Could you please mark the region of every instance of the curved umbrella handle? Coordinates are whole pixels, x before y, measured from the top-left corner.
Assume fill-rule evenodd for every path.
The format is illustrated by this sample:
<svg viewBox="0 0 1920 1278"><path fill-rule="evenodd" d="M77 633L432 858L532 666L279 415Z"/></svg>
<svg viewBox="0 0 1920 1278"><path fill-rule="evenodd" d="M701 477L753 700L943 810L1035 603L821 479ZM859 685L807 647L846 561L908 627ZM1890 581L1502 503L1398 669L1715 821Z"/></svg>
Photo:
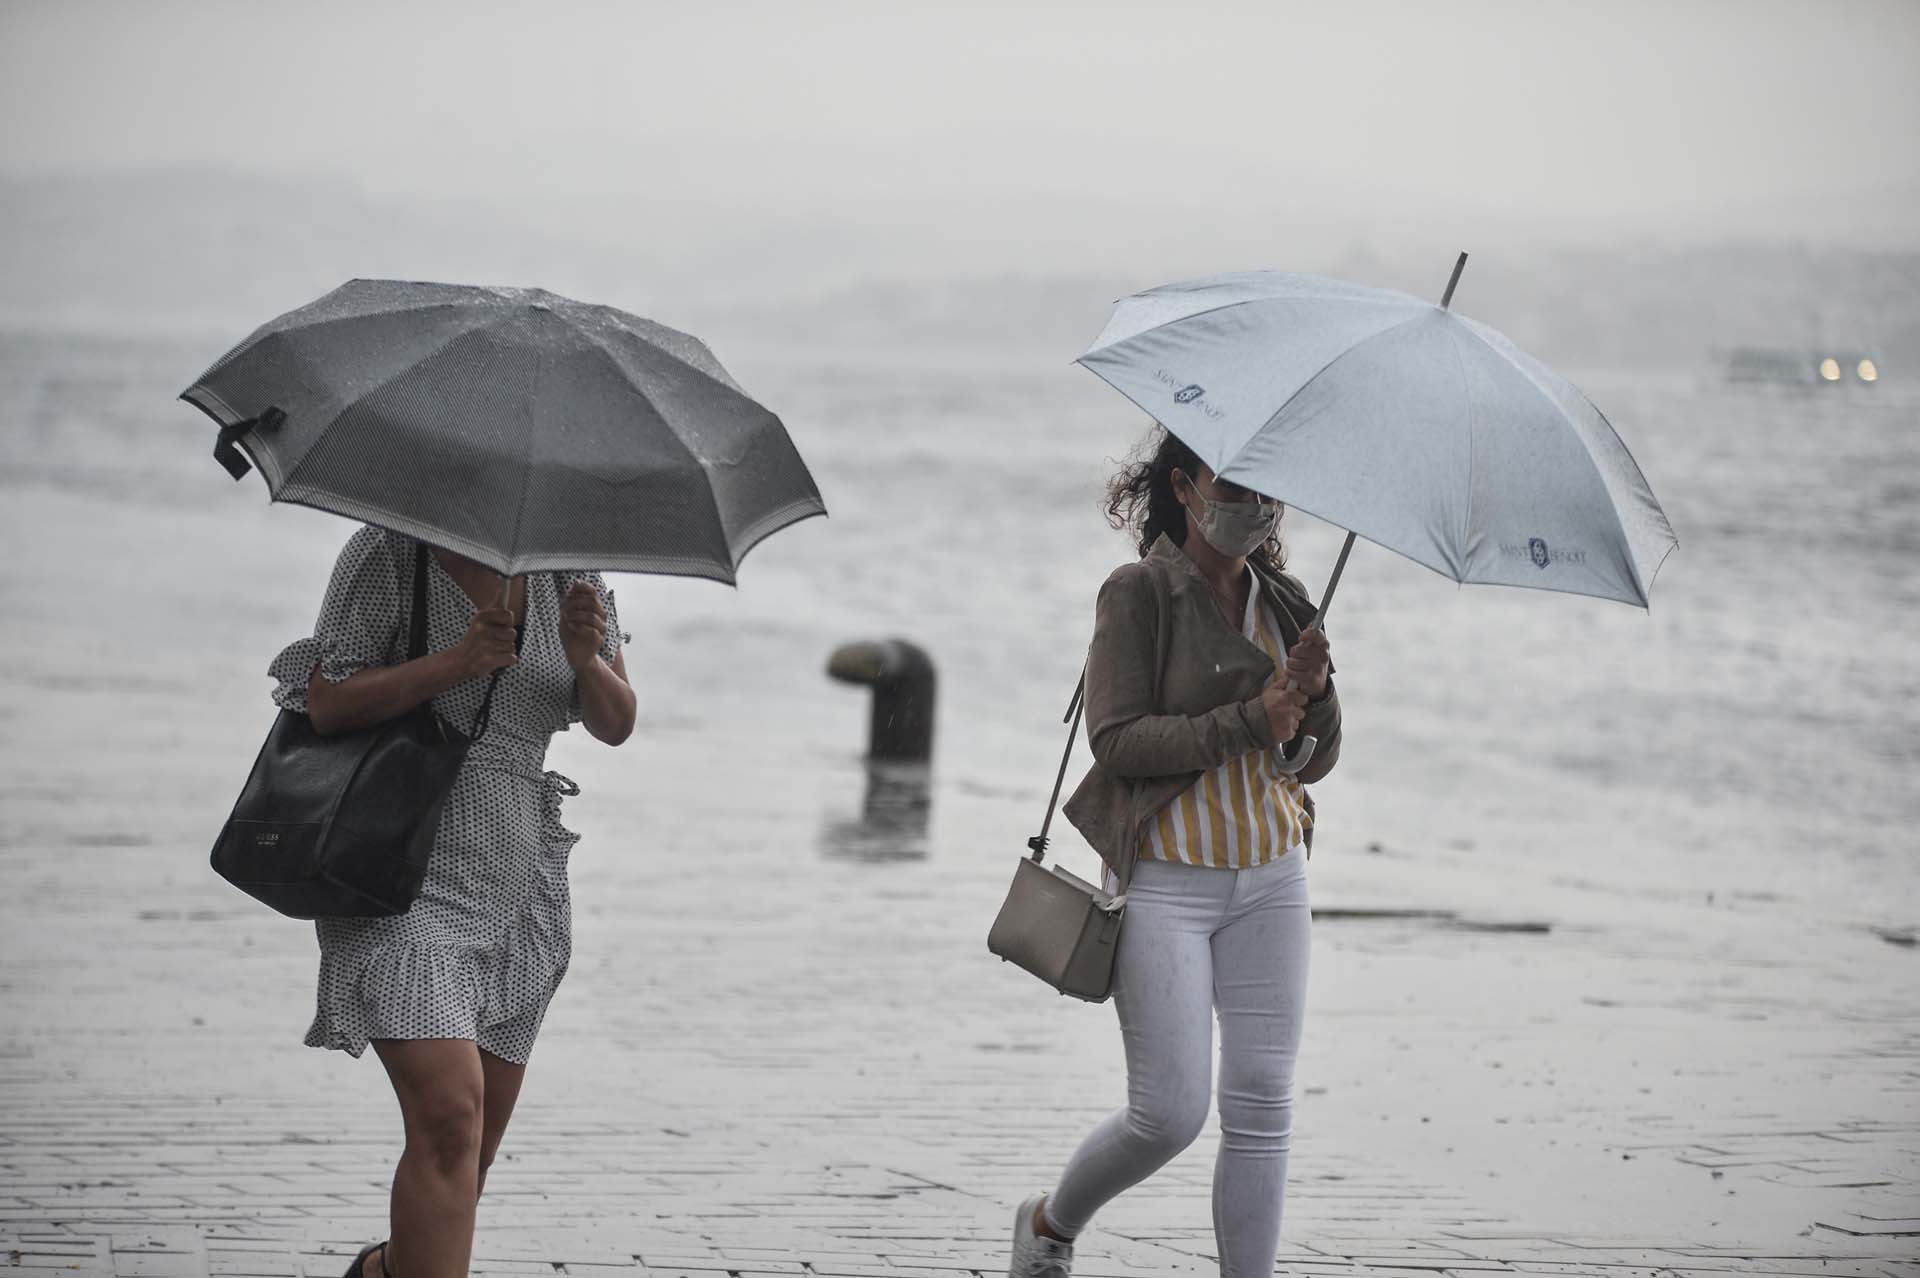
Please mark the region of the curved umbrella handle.
<svg viewBox="0 0 1920 1278"><path fill-rule="evenodd" d="M1314 754L1317 744L1317 737L1309 735L1299 739L1299 748L1295 757L1289 758L1282 751L1276 765L1279 771L1288 776L1295 775L1304 769Z"/></svg>

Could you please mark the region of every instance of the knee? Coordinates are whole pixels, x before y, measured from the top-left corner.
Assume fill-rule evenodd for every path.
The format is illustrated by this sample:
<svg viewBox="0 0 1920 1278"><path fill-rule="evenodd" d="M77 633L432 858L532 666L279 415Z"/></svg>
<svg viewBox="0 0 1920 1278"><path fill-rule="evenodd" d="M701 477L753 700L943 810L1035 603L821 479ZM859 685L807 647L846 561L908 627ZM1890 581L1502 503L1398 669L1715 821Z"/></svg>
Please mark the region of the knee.
<svg viewBox="0 0 1920 1278"><path fill-rule="evenodd" d="M1158 1154L1169 1158L1185 1149L1197 1139L1206 1122L1210 1098L1204 1081L1199 1087L1188 1087L1129 1107L1130 1126L1136 1137Z"/></svg>
<svg viewBox="0 0 1920 1278"><path fill-rule="evenodd" d="M1293 1062L1276 1059L1242 1063L1231 1068L1223 1067L1220 1082L1220 1109L1223 1132L1229 1138L1253 1138L1284 1142L1290 1137L1293 1087Z"/></svg>
<svg viewBox="0 0 1920 1278"><path fill-rule="evenodd" d="M408 1115L408 1144L428 1159L434 1170L441 1175L471 1174L480 1163L483 1124L483 1095L479 1090L460 1086L448 1086L420 1099Z"/></svg>

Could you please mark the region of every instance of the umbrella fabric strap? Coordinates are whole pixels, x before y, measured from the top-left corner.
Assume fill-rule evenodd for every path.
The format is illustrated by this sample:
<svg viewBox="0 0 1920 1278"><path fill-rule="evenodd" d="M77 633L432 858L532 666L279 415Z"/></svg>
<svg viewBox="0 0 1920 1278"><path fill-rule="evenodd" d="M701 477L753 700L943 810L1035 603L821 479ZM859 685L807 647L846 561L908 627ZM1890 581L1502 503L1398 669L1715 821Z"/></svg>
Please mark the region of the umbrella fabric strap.
<svg viewBox="0 0 1920 1278"><path fill-rule="evenodd" d="M238 440L247 433L276 427L285 421L287 415L277 407L270 406L257 416L221 427L213 451L213 456L237 482L251 470L251 463L236 445Z"/></svg>

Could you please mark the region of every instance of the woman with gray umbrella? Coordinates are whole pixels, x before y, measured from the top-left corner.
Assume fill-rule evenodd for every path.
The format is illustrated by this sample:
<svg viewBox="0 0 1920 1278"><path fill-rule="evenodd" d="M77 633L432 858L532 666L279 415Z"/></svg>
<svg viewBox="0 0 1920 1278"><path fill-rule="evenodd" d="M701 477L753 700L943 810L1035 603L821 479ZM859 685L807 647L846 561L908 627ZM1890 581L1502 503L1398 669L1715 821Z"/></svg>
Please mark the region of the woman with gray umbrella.
<svg viewBox="0 0 1920 1278"><path fill-rule="evenodd" d="M278 705L307 713L323 735L370 726L428 701L451 724L473 722L497 670L485 728L464 762L443 811L427 878L406 914L317 921L321 957L318 1008L305 1042L360 1056L371 1043L399 1099L407 1139L392 1189L392 1241L369 1246L356 1260L349 1275L466 1273L477 1200L513 1110L541 1022L569 963L571 923L566 860L577 837L560 822L561 798L578 788L542 765L550 736L576 722L609 746L626 741L635 723L636 698L627 681L614 600L598 574L535 573L513 578L507 606L498 606L498 574L439 549L420 556L412 538L368 526L355 533L340 554L313 635L293 643L272 663ZM409 628L414 564L427 570L427 656L391 663Z"/></svg>
<svg viewBox="0 0 1920 1278"><path fill-rule="evenodd" d="M576 721L608 745L624 742L636 722L614 602L599 570L701 576L733 584L740 560L763 537L826 508L779 418L749 397L698 339L637 316L535 290L359 279L269 323L220 359L183 395L221 425L214 455L237 480L257 466L274 497L366 521L340 554L315 630L273 661L277 701L325 736L395 719L425 703L472 740L440 812L422 887L403 913L317 919L321 955L318 1006L306 1043L358 1055L373 1046L402 1106L406 1144L393 1180L391 1240L361 1250L348 1277L457 1278L469 1269L479 1193L517 1099L530 1051L570 957L569 853L577 838L560 823L561 799L578 788L543 765L550 737ZM426 624L417 649L411 627L417 598Z"/></svg>

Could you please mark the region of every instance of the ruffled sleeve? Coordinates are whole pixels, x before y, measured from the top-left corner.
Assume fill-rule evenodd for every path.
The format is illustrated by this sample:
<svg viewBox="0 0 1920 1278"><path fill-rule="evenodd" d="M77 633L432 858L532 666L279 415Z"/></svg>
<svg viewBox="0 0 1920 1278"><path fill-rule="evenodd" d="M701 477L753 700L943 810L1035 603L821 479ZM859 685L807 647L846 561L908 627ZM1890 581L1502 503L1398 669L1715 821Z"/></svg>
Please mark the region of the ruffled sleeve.
<svg viewBox="0 0 1920 1278"><path fill-rule="evenodd" d="M393 534L367 525L353 535L339 554L312 636L298 640L284 649L269 666L268 675L278 681L271 697L281 708L306 713L309 681L316 667L329 682L338 683L361 669L388 663L402 622L401 578Z"/></svg>
<svg viewBox="0 0 1920 1278"><path fill-rule="evenodd" d="M560 574L557 584L561 601L575 582L584 582L592 587L607 617L606 638L598 655L611 666L625 643L630 642L631 636L622 631L613 593L598 572ZM569 725L583 721L577 681L570 696L567 721Z"/></svg>

